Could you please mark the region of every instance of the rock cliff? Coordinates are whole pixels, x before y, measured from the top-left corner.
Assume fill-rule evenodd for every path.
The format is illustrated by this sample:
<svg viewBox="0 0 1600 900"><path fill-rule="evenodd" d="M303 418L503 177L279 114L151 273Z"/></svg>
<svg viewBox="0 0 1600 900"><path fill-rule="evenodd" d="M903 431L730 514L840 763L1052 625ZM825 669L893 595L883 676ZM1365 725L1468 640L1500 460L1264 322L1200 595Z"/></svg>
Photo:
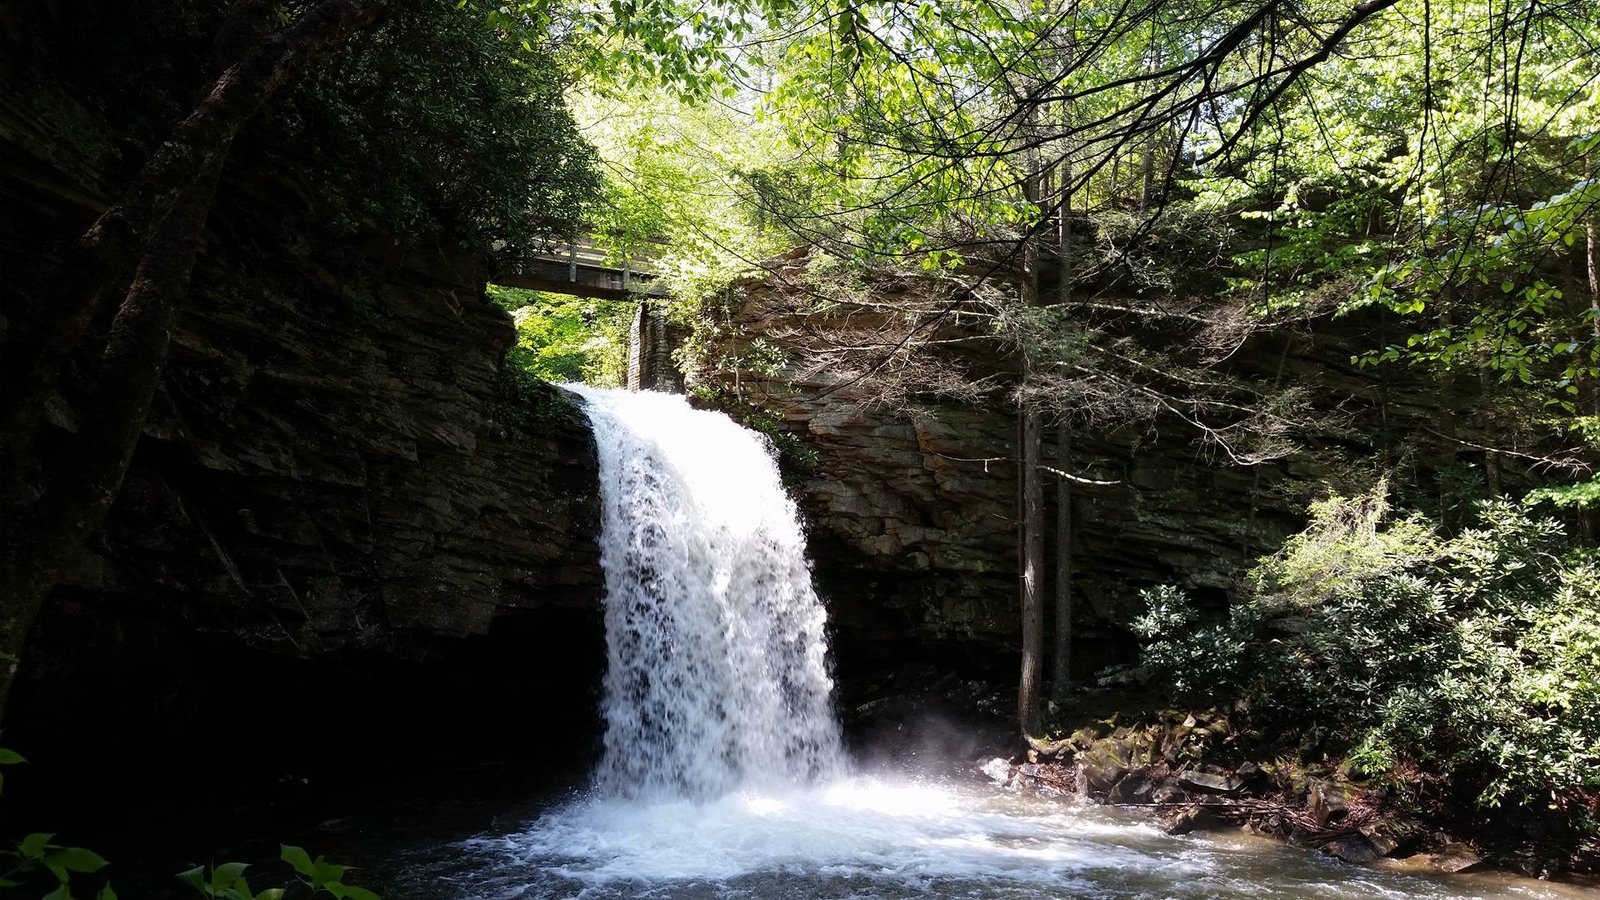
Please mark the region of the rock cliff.
<svg viewBox="0 0 1600 900"><path fill-rule="evenodd" d="M865 658L928 654L1010 674L1017 646L1016 418L1003 400L957 403L928 396L889 406L832 372L806 370L792 344L856 327L869 312L833 315L796 294L806 256L795 253L774 277L744 284L728 308L721 334L696 377L721 406L748 414L799 441L805 461L791 476L805 514L819 583L830 603L843 655ZM1415 504L1452 502L1437 475L1447 466L1482 475L1484 457L1459 444L1418 452L1416 439L1428 428L1455 421L1446 411L1451 405L1470 406L1471 397L1408 373L1362 371L1349 364L1365 322L1305 332L1289 329L1257 335L1239 347L1231 371L1268 382L1289 378L1358 427L1308 435L1302 452L1256 467L1230 465L1177 422L1114 430L1076 429L1070 438L1071 472L1110 484L1074 486L1071 518L1077 678L1109 663L1132 661L1137 648L1127 624L1142 608L1139 591L1158 584L1178 584L1200 600L1220 609L1239 588L1245 571L1303 525L1307 504L1332 489L1351 491L1369 488L1380 466L1407 465ZM1055 545L1055 477L1047 477L1047 544ZM1060 467L1052 429L1046 429L1045 464ZM991 372L1005 364L979 351L970 363ZM820 339L831 347L853 343L840 337Z"/></svg>
<svg viewBox="0 0 1600 900"><path fill-rule="evenodd" d="M602 664L596 448L583 414L564 393L505 367L501 356L515 338L509 317L486 300L477 263L446 248L399 249L397 241L337 239L314 217L292 149L241 140L225 173L201 259L142 438L105 527L41 613L8 718L8 743L44 761L32 783L80 793L95 803L133 810L144 800L119 802L136 781L158 790L162 772L182 781L231 765L225 784L256 762L280 771L330 756L374 757L362 750L428 729L431 753L459 746L471 757L585 742L594 732L594 694ZM61 251L97 214L112 190L61 119L37 114L74 103L28 72L7 67L0 113L0 267L13 290L48 285ZM234 741L219 755L213 737L241 709L279 739ZM480 725L519 703L538 712L485 735ZM51 414L56 428L76 428L70 382Z"/></svg>

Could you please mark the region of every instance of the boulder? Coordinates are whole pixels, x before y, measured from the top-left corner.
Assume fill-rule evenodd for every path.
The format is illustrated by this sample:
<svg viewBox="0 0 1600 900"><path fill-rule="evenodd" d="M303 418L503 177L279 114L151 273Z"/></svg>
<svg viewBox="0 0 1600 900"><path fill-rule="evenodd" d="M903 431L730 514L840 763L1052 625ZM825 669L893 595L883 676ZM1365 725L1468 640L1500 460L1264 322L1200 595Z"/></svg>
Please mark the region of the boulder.
<svg viewBox="0 0 1600 900"><path fill-rule="evenodd" d="M1483 858L1463 842L1451 842L1446 844L1436 852L1430 854L1425 858L1429 864L1440 871L1451 874L1457 874L1477 870L1483 866Z"/></svg>
<svg viewBox="0 0 1600 900"><path fill-rule="evenodd" d="M1327 827L1329 823L1337 821L1349 813L1345 787L1331 780L1312 778L1309 782L1307 800L1307 807L1319 827Z"/></svg>
<svg viewBox="0 0 1600 900"><path fill-rule="evenodd" d="M1111 789L1107 798L1109 802L1122 804L1145 805L1152 802L1156 784L1143 769L1126 773Z"/></svg>
<svg viewBox="0 0 1600 900"><path fill-rule="evenodd" d="M1359 834L1333 840L1324 846L1324 851L1346 862L1361 864L1371 864L1383 855Z"/></svg>
<svg viewBox="0 0 1600 900"><path fill-rule="evenodd" d="M1417 838L1415 828L1403 822L1390 818L1384 818L1359 828L1361 835L1383 856L1392 856L1406 852L1415 845Z"/></svg>
<svg viewBox="0 0 1600 900"><path fill-rule="evenodd" d="M1237 777L1196 771L1184 771L1177 775L1178 782L1184 786L1203 793L1223 795L1233 795L1241 791L1245 784L1245 780Z"/></svg>
<svg viewBox="0 0 1600 900"><path fill-rule="evenodd" d="M1202 805L1190 804L1167 811L1161 816L1160 826L1164 832L1170 835L1182 835L1198 830L1203 830L1215 827L1220 821L1212 810Z"/></svg>

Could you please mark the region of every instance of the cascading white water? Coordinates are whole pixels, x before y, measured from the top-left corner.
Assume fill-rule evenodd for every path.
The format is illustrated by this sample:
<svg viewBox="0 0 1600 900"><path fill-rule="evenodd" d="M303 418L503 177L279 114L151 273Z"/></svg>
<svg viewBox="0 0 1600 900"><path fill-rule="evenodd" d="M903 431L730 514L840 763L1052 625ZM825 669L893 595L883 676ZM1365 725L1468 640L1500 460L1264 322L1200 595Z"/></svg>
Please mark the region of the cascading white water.
<svg viewBox="0 0 1600 900"><path fill-rule="evenodd" d="M831 707L832 681L827 668L824 610L813 590L801 526L765 439L718 413L693 409L682 396L574 386L585 401L599 449L602 514L601 562L605 572L608 672L604 686L605 754L597 774L597 787L611 795L710 799L743 786L809 783L836 774L842 769L839 731Z"/></svg>

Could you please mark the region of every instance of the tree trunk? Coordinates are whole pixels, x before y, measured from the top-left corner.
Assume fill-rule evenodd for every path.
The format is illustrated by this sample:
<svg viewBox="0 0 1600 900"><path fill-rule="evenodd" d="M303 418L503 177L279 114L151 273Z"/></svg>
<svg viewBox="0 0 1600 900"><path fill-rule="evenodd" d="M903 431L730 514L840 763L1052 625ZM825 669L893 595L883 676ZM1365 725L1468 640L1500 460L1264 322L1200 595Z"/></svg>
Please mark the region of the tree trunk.
<svg viewBox="0 0 1600 900"><path fill-rule="evenodd" d="M1044 647L1043 542L1043 491L1041 477L1041 430L1039 418L1024 392L1019 408L1019 488L1021 537L1019 596L1021 612L1022 656L1018 698L1018 724L1024 736L1038 735L1041 728L1040 703L1043 680ZM1029 237L1023 248L1023 274L1020 294L1023 306L1033 306L1039 303L1039 255L1037 238ZM1031 174L1024 180L1024 198L1037 206L1042 204L1043 175L1035 159L1030 161ZM1024 388L1032 381L1031 347L1024 345L1021 349L1021 383Z"/></svg>
<svg viewBox="0 0 1600 900"><path fill-rule="evenodd" d="M1052 698L1058 702L1065 699L1070 691L1071 649L1073 626L1072 595L1073 569L1071 552L1073 539L1072 518L1072 484L1069 478L1058 477L1057 484L1055 592ZM1059 423L1057 429L1058 464L1062 472L1071 472L1070 431L1065 423Z"/></svg>
<svg viewBox="0 0 1600 900"><path fill-rule="evenodd" d="M1036 413L1024 407L1021 413L1021 514L1022 540L1020 589L1022 642L1022 660L1018 699L1018 722L1024 736L1038 735L1041 726L1040 699L1042 685L1044 646L1044 605L1042 575L1044 550L1042 512L1043 491L1040 475L1040 423Z"/></svg>
<svg viewBox="0 0 1600 900"><path fill-rule="evenodd" d="M1589 216L1586 226L1586 257L1592 333L1600 350L1600 213ZM1589 174L1591 181L1597 177L1596 169L1591 168Z"/></svg>
<svg viewBox="0 0 1600 900"><path fill-rule="evenodd" d="M307 62L378 19L388 0L323 0L284 28L263 38L217 77L195 108L156 151L119 200L92 225L70 253L60 293L44 302L34 302L7 348L4 374L12 388L0 411L0 651L0 717L11 692L26 638L44 600L101 524L117 492L140 433L167 353L173 324L186 296L220 173L235 136L264 103ZM48 460L33 458L44 424L43 408L56 388L65 360L88 350L82 343L105 303L131 275L125 295L113 317L93 389L86 391L76 430Z"/></svg>
<svg viewBox="0 0 1600 900"><path fill-rule="evenodd" d="M1055 593L1055 630L1053 650L1052 698L1059 702L1070 694L1071 648L1073 629L1072 591L1073 583L1072 547L1073 539L1072 512L1072 482L1067 477L1058 477L1057 486ZM1058 302L1065 305L1071 302L1072 290L1070 197L1063 197L1058 224L1057 249L1059 281ZM1071 472L1071 433L1065 421L1057 424L1058 466L1062 472ZM1069 168L1063 185L1070 181Z"/></svg>

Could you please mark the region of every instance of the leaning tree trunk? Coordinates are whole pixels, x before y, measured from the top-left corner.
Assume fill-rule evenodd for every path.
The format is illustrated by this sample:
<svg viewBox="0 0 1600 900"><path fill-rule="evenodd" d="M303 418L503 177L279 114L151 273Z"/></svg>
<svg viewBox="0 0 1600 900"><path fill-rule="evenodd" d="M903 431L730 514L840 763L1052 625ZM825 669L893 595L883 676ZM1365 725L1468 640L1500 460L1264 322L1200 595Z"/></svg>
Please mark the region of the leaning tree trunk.
<svg viewBox="0 0 1600 900"><path fill-rule="evenodd" d="M290 24L258 40L216 78L197 105L153 155L119 200L90 227L69 255L57 296L32 305L6 347L7 398L0 407L0 650L0 717L15 681L23 645L45 598L100 526L118 490L144 422L167 353L172 327L188 291L220 172L237 133L305 64L378 19L389 0L321 0ZM68 358L91 351L83 342L122 283L127 285L99 355L99 370L65 448L36 459L46 406Z"/></svg>

